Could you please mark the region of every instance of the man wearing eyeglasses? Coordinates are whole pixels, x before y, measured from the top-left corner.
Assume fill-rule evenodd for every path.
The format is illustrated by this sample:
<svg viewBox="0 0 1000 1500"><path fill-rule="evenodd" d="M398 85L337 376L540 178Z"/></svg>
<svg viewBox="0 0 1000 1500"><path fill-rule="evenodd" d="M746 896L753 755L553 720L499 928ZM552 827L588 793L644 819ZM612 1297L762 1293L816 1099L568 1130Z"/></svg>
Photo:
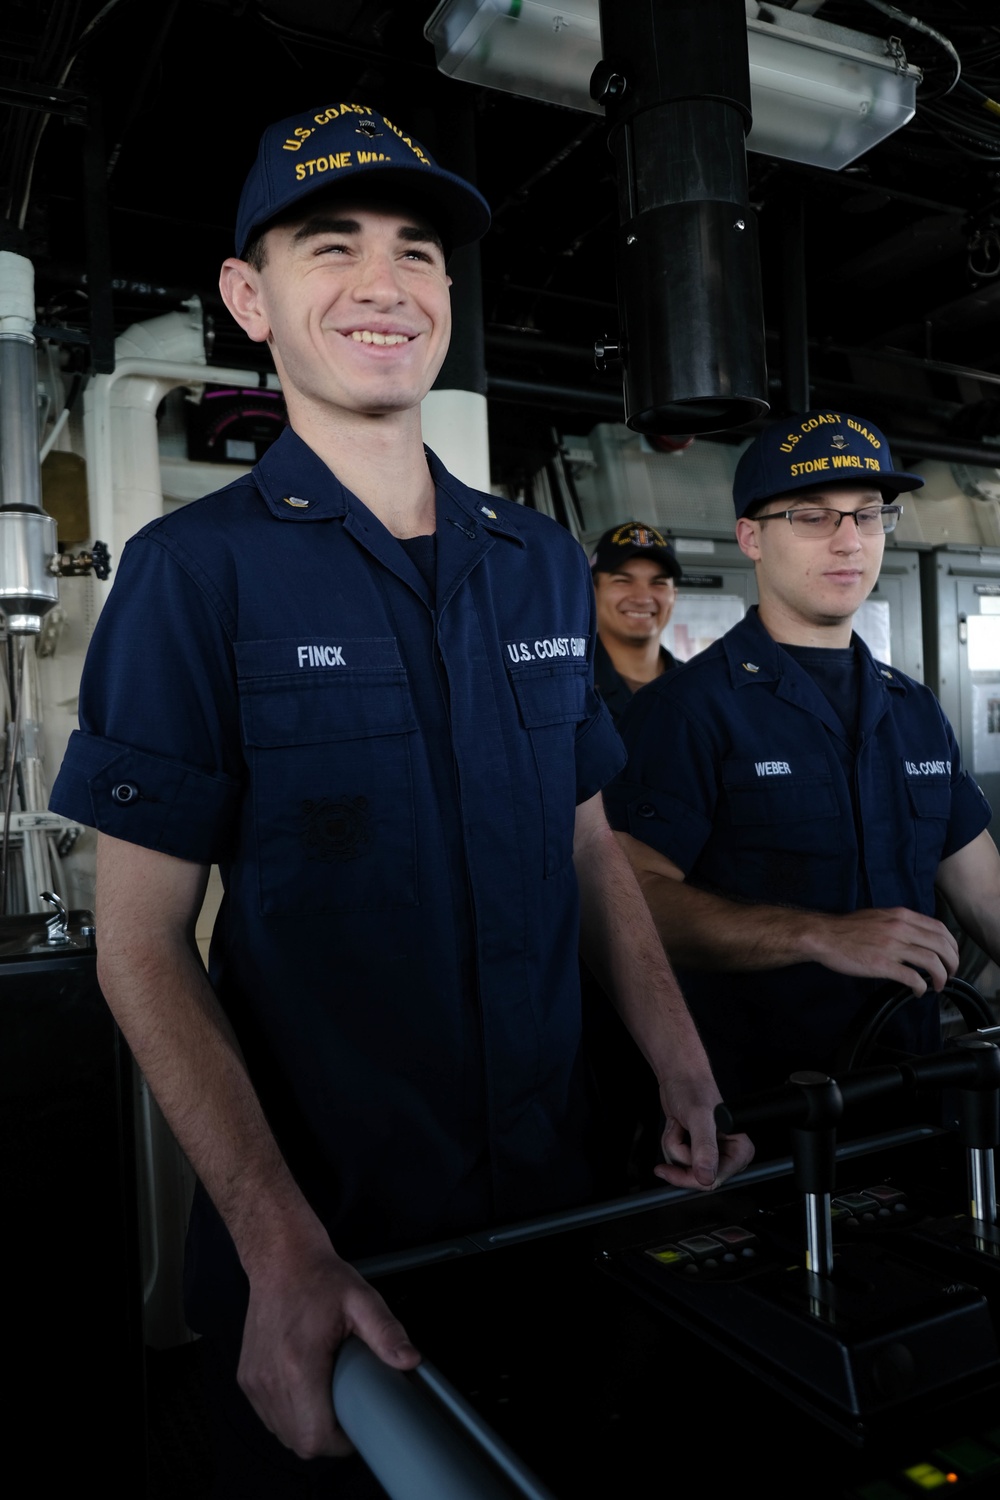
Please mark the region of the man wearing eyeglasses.
<svg viewBox="0 0 1000 1500"><path fill-rule="evenodd" d="M945 895L963 926L994 959L1000 957L1000 858L987 830L991 808L962 763L952 728L929 689L873 658L851 623L877 580L886 540L902 509L898 496L923 484L921 477L894 469L886 439L871 423L835 411L813 411L765 428L741 457L734 481L737 542L755 566L760 605L700 656L637 695L618 726L629 750L629 765L605 796L611 823L620 832L698 1024L725 1097L780 1082L795 1068L832 1068L843 1032L872 991L887 980L908 985L916 998L900 1011L882 1040L909 1051L932 1051L938 1043L937 992L957 970L958 945L935 913L935 887Z"/></svg>

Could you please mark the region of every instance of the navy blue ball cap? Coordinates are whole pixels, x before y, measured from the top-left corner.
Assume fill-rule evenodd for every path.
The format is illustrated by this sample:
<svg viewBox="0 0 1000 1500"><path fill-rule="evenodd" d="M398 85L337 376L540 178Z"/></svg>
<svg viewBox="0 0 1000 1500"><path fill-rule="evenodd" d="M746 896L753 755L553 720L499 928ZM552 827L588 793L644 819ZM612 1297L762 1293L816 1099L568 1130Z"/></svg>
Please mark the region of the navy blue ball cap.
<svg viewBox="0 0 1000 1500"><path fill-rule="evenodd" d="M490 226L490 209L481 194L466 180L439 167L421 144L369 105L337 103L279 121L263 132L255 163L243 187L237 216L236 235L237 256L243 256L252 234L299 201L320 189L365 183L366 191L375 183L390 197L395 191L419 206L426 204L427 217L449 250L479 240Z"/></svg>
<svg viewBox="0 0 1000 1500"><path fill-rule="evenodd" d="M590 558L591 572L616 572L623 563L636 555L658 562L670 578L677 580L682 576L682 570L672 546L657 529L637 521L627 521L606 531L599 539Z"/></svg>
<svg viewBox="0 0 1000 1500"><path fill-rule="evenodd" d="M734 478L733 495L737 519L757 502L831 484L869 485L891 496L923 487L924 480L920 475L894 470L886 437L871 423L841 411L815 410L770 424L752 441L739 460Z"/></svg>

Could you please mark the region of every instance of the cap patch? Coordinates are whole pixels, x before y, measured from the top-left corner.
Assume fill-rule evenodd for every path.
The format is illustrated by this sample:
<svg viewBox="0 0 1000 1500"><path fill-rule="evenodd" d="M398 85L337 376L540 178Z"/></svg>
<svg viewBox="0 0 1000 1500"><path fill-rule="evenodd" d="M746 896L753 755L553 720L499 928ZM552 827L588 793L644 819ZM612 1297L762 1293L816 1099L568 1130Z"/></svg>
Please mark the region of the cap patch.
<svg viewBox="0 0 1000 1500"><path fill-rule="evenodd" d="M639 548L656 547L666 547L667 544L661 534L653 528L639 523L630 522L617 528L610 539L612 544L618 546L627 546Z"/></svg>
<svg viewBox="0 0 1000 1500"><path fill-rule="evenodd" d="M892 496L921 487L923 477L894 469L886 438L873 424L844 412L821 409L793 416L787 424L774 422L762 430L741 456L735 473L733 492L737 518L743 516L757 502L827 484L849 484L876 489Z"/></svg>
<svg viewBox="0 0 1000 1500"><path fill-rule="evenodd" d="M592 571L617 572L635 553L660 565L665 573L675 581L681 578L682 571L671 543L653 526L631 520L606 531L599 539L589 561Z"/></svg>
<svg viewBox="0 0 1000 1500"><path fill-rule="evenodd" d="M412 192L449 249L479 239L489 226L489 206L471 183L437 165L419 142L370 105L340 102L276 122L262 134L256 161L245 181L238 211L236 231L237 254L242 255L254 233L317 189L369 177L373 170L381 173L388 197L400 192L408 203Z"/></svg>

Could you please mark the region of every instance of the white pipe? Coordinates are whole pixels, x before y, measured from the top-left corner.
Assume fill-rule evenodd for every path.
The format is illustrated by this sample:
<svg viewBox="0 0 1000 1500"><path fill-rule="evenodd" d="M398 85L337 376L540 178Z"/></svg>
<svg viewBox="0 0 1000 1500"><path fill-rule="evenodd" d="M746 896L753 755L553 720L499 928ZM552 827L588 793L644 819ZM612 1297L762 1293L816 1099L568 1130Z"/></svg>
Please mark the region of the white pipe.
<svg viewBox="0 0 1000 1500"><path fill-rule="evenodd" d="M114 565L130 535L163 512L156 411L164 397L178 386L202 387L207 381L257 388L261 382L257 372L206 366L200 301L194 297L184 305L188 312L175 312L129 327L116 341L116 368L112 373L94 377L84 392L84 428L92 536L109 544ZM267 387L279 390L276 374L266 378ZM103 603L104 591L97 592L98 607Z"/></svg>
<svg viewBox="0 0 1000 1500"><path fill-rule="evenodd" d="M42 446L39 455L40 465L44 462L67 422L70 414L69 408L64 406Z"/></svg>
<svg viewBox="0 0 1000 1500"><path fill-rule="evenodd" d="M33 339L35 314L34 309L34 274L33 263L27 258L11 251L0 251L0 333Z"/></svg>

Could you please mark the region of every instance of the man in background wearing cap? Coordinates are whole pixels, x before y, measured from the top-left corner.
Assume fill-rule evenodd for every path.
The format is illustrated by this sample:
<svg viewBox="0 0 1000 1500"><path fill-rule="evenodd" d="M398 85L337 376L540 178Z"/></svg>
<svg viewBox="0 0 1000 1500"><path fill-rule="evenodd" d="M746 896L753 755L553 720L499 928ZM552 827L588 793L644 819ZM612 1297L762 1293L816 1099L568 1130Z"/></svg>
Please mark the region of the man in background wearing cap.
<svg viewBox="0 0 1000 1500"><path fill-rule="evenodd" d="M608 529L599 539L590 558L596 605L597 640L594 659L595 686L616 724L637 690L680 664L659 640L671 617L676 601L676 583L682 571L671 546L655 528L633 520ZM589 967L581 962L584 1055L592 1101L592 1165L601 1196L618 1196L633 1186L645 1186L658 1159L662 1117L655 1083L643 1058Z"/></svg>
<svg viewBox="0 0 1000 1500"><path fill-rule="evenodd" d="M236 254L221 270L224 301L251 339L270 345L291 423L247 479L145 528L129 545L95 635L80 698L80 718L52 802L97 827L101 985L200 1180L188 1246L188 1315L247 1393L267 1428L303 1459L345 1451L329 1397L333 1356L352 1331L398 1369L419 1360L402 1327L346 1260L556 1208L588 1194L580 1115L577 944L581 905L592 952L664 1088L668 1181L709 1187L749 1159L745 1138L716 1143L712 1108L719 1095L630 870L605 823L599 791L623 760L620 742L592 687L593 598L584 555L567 533L537 514L468 489L422 449L419 407L443 362L451 330L445 249L477 239L489 225L485 201L371 107L338 104L269 129L240 201ZM231 1432L225 1494L285 1494L331 1478L284 1455L235 1391L218 1385ZM190 939L211 862L221 865L226 896L213 937L210 987Z"/></svg>
<svg viewBox="0 0 1000 1500"><path fill-rule="evenodd" d="M676 600L676 585L682 571L672 548L656 529L631 520L603 533L590 559L596 600L598 640L595 656L595 685L616 722L637 689L679 664L659 640L670 619Z"/></svg>
<svg viewBox="0 0 1000 1500"><path fill-rule="evenodd" d="M954 733L929 689L872 658L851 620L877 580L886 534L897 523L899 494L921 485L919 476L894 471L887 442L871 424L837 412L810 412L767 427L740 458L734 485L737 543L755 565L760 605L705 652L637 696L621 724L629 765L605 797L610 819L628 850L726 1096L780 1082L795 1068L830 1069L843 1032L879 981L903 983L918 997L898 1013L891 1044L916 1052L935 1048L938 1032L936 992L956 970L958 948L946 927L933 916L937 886L964 927L993 958L1000 958L1000 859L987 830L991 809L962 766Z"/></svg>

